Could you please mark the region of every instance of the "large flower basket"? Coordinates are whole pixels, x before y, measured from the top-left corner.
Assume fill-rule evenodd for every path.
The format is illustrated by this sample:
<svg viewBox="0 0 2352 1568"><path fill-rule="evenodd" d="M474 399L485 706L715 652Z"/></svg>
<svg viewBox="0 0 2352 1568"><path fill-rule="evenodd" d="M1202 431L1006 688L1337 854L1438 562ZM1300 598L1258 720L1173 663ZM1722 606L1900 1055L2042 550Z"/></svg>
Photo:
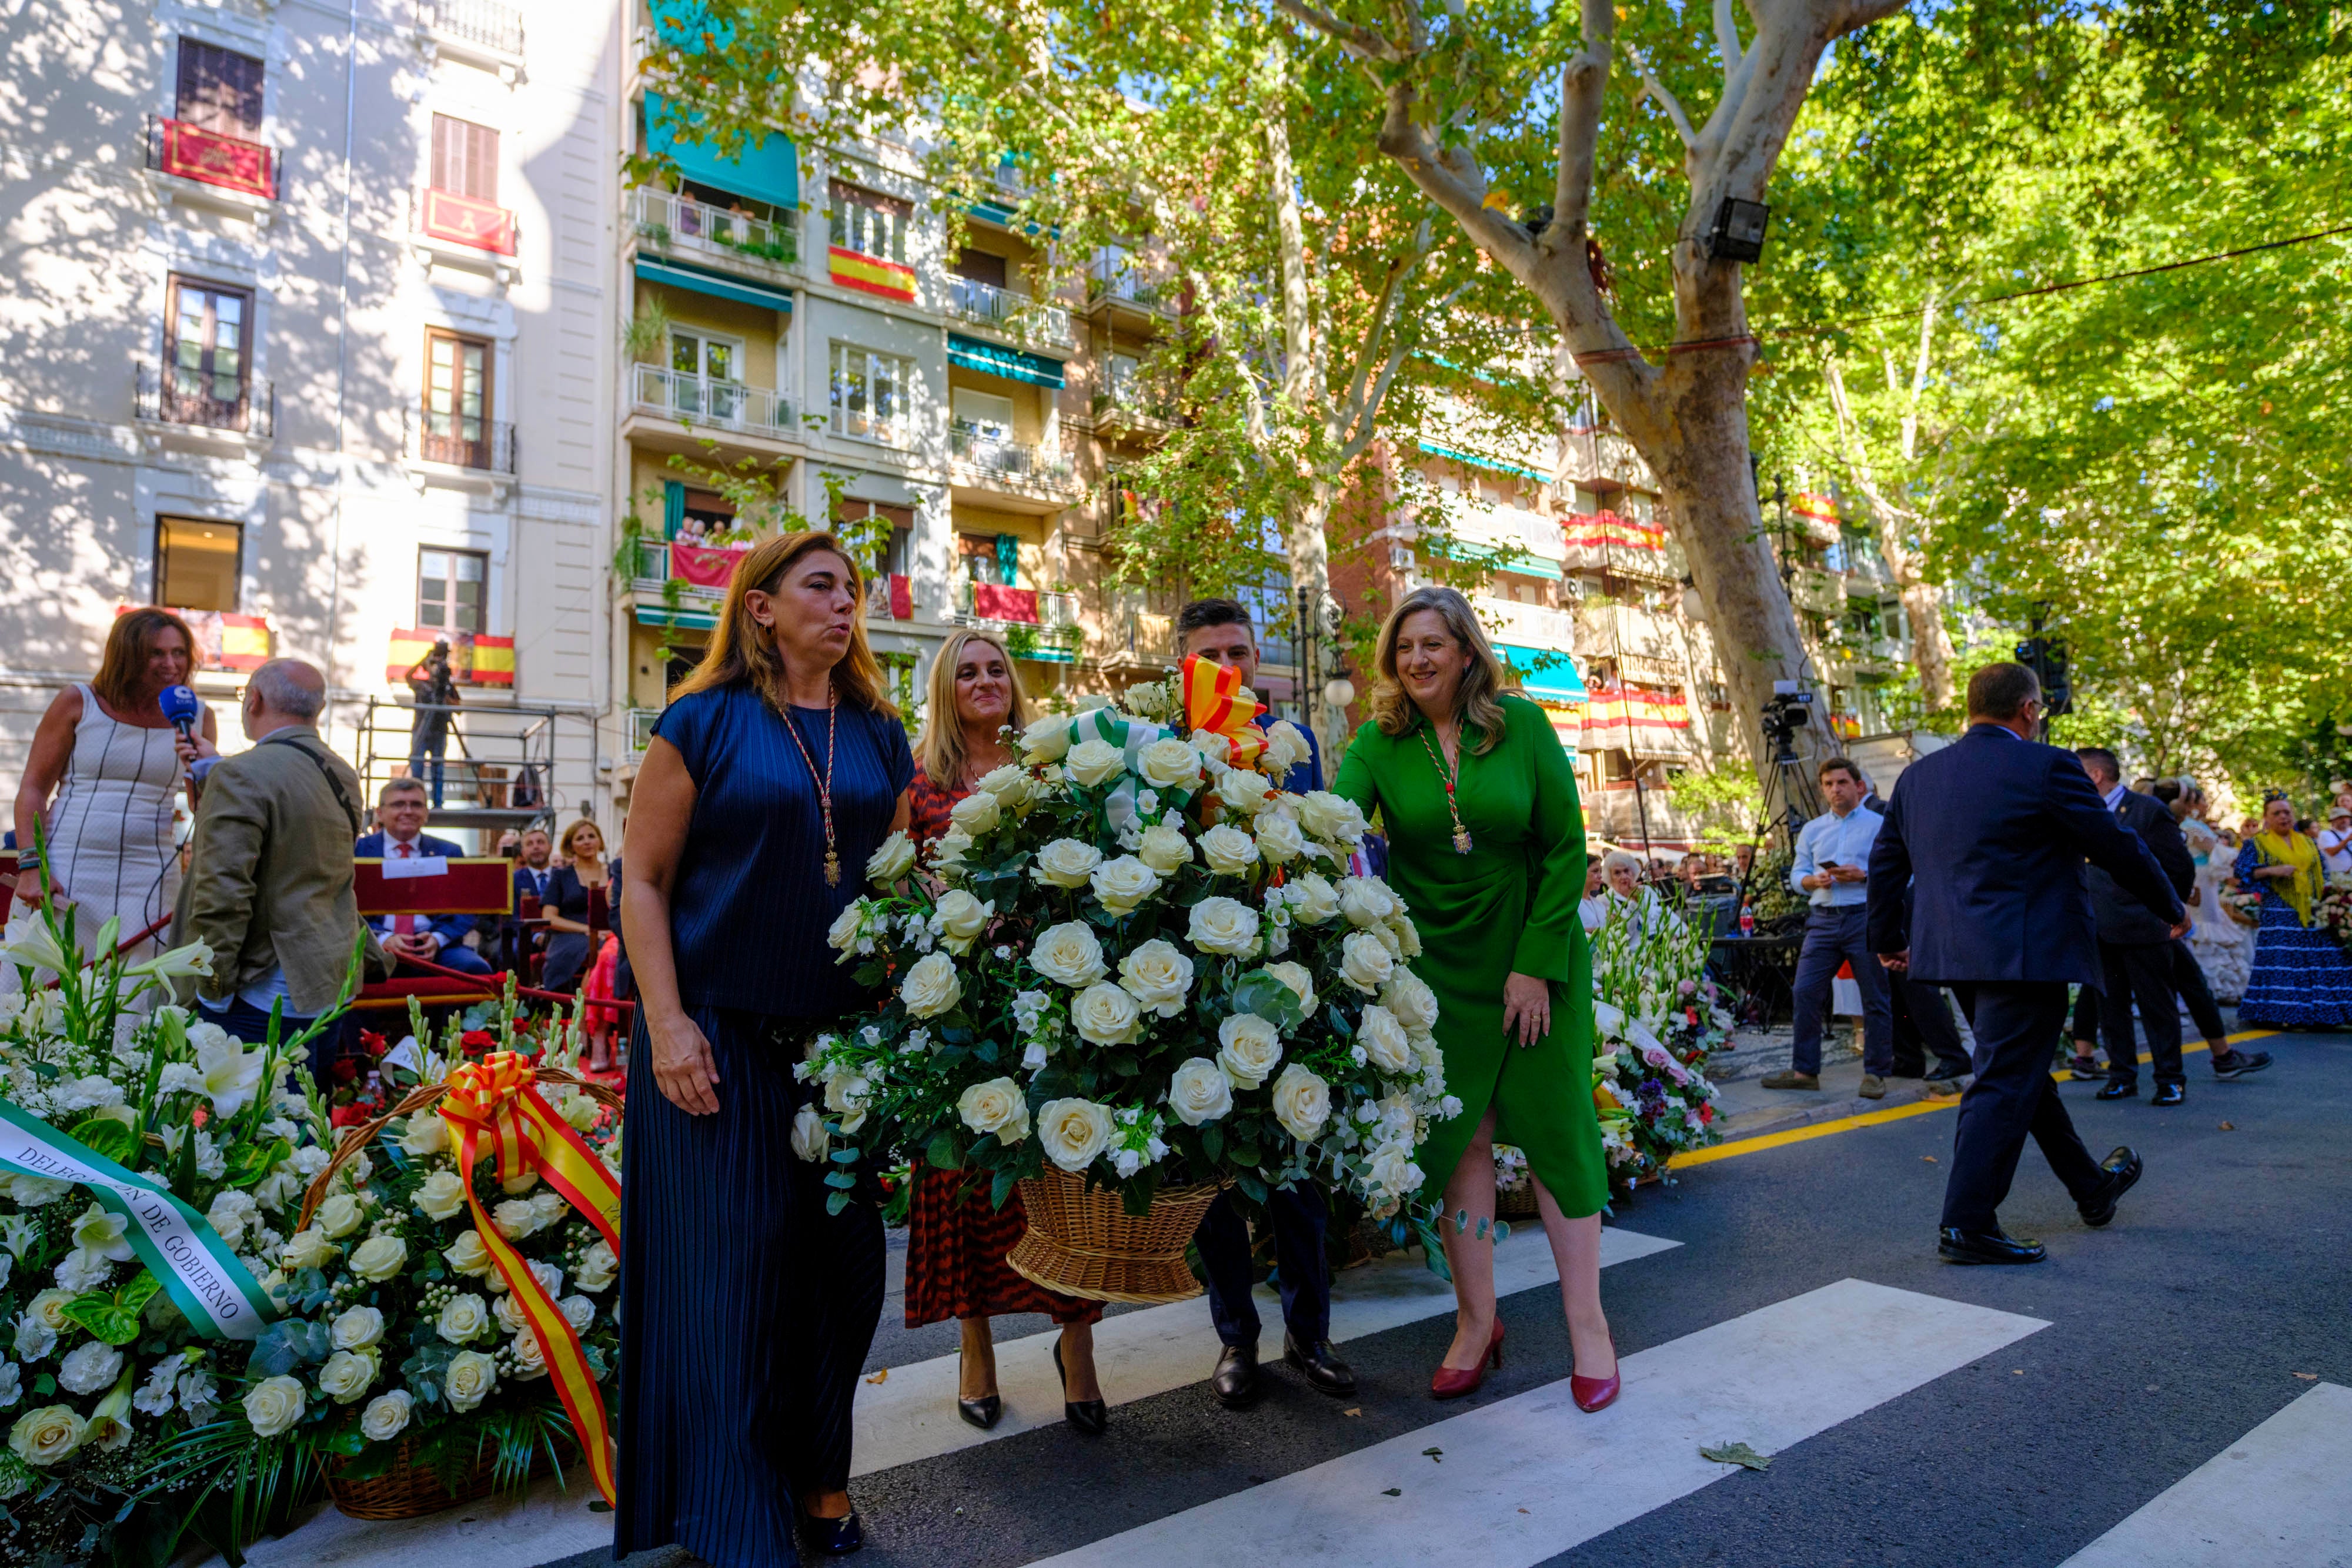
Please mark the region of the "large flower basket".
<svg viewBox="0 0 2352 1568"><path fill-rule="evenodd" d="M1221 1191L1221 1185L1205 1185L1157 1193L1144 1216L1129 1215L1116 1187L1087 1188L1082 1178L1048 1167L1039 1176L1018 1183L1030 1228L1006 1260L1014 1271L1046 1289L1073 1297L1120 1303L1156 1304L1185 1300L1202 1292L1186 1260L1187 1249L1206 1211Z"/></svg>

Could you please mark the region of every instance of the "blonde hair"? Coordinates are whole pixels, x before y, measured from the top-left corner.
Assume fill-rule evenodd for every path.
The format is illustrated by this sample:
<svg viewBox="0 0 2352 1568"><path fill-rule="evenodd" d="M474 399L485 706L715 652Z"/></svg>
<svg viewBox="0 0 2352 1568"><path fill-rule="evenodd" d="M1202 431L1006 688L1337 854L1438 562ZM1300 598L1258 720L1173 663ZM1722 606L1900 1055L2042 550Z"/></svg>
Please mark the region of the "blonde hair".
<svg viewBox="0 0 2352 1568"><path fill-rule="evenodd" d="M147 664L157 637L166 630L177 631L183 641L192 675L202 654L197 641L184 618L170 610L146 605L119 614L109 633L99 671L89 685L102 702L127 712L135 703L147 674Z"/></svg>
<svg viewBox="0 0 2352 1568"><path fill-rule="evenodd" d="M1518 684L1496 654L1466 598L1454 589L1427 585L1411 592L1393 608L1379 632L1375 655L1378 675L1367 703L1370 715L1382 734L1393 737L1407 734L1422 716L1398 677L1396 646L1402 625L1410 615L1425 611L1438 614L1450 634L1470 655L1457 692L1463 727L1479 732L1471 753L1483 756L1503 738L1506 722L1499 694Z"/></svg>
<svg viewBox="0 0 2352 1568"><path fill-rule="evenodd" d="M928 679L925 726L916 751L923 771L940 789L952 791L961 782L969 758L961 716L954 704L957 670L968 647L976 643L990 646L1004 658L1010 687L1010 699L1005 720L1016 732L1025 728L1029 721L1028 703L1014 662L1002 642L987 632L968 629L950 634L934 658Z"/></svg>
<svg viewBox="0 0 2352 1568"><path fill-rule="evenodd" d="M573 858L573 841L583 830L597 832L601 845L604 842L601 829L592 818L579 818L565 828L558 842L558 851L562 857L568 862Z"/></svg>
<svg viewBox="0 0 2352 1568"><path fill-rule="evenodd" d="M856 602L849 645L830 674L835 691L856 706L896 718L898 711L887 696L880 667L869 646L864 619L864 578L856 558L831 531L810 530L769 538L752 548L737 565L702 659L670 693L672 699L747 680L771 707L781 715L788 706L785 666L772 632L765 632L747 609L749 591L778 592L786 572L805 556L824 550L840 559L848 573L848 590Z"/></svg>

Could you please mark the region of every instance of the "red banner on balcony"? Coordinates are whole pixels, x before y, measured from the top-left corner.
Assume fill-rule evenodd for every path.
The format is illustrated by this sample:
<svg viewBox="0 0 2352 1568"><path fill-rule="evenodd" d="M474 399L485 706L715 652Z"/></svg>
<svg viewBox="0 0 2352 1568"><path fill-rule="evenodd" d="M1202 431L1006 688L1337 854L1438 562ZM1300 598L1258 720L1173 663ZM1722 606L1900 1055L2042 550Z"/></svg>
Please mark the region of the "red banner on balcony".
<svg viewBox="0 0 2352 1568"><path fill-rule="evenodd" d="M516 680L515 639L459 631L427 628L394 630L391 634L386 669L386 681L399 684L416 663L429 653L436 640L450 642L452 676L461 685L511 687Z"/></svg>
<svg viewBox="0 0 2352 1568"><path fill-rule="evenodd" d="M890 574L888 578L888 601L891 618L898 621L912 620L914 614L910 578L904 574Z"/></svg>
<svg viewBox="0 0 2352 1568"><path fill-rule="evenodd" d="M973 612L976 616L1002 622L1037 624L1040 621L1037 591L1033 589L1023 589L975 581L973 585Z"/></svg>
<svg viewBox="0 0 2352 1568"><path fill-rule="evenodd" d="M268 148L170 119L159 120L158 165L163 172L270 199L276 199L273 156Z"/></svg>
<svg viewBox="0 0 2352 1568"><path fill-rule="evenodd" d="M517 254L514 214L495 204L430 187L425 191L421 227L428 236L509 256Z"/></svg>
<svg viewBox="0 0 2352 1568"><path fill-rule="evenodd" d="M1639 754L1666 753L1678 755L1686 748L1686 736L1692 726L1686 698L1680 693L1658 692L1632 687L1616 687L1591 692L1581 724L1582 743L1586 749L1620 748Z"/></svg>
<svg viewBox="0 0 2352 1568"><path fill-rule="evenodd" d="M1664 527L1625 517L1607 510L1596 514L1570 516L1563 520L1564 540L1570 549L1612 548L1662 552L1664 549Z"/></svg>
<svg viewBox="0 0 2352 1568"><path fill-rule="evenodd" d="M195 663L200 669L244 673L257 669L271 656L270 632L265 616L174 608L170 611L185 622L197 642ZM118 604L118 616L139 606Z"/></svg>
<svg viewBox="0 0 2352 1568"><path fill-rule="evenodd" d="M697 546L673 541L670 549L672 577L689 585L723 591L730 582L736 565L748 552L747 549L738 548Z"/></svg>

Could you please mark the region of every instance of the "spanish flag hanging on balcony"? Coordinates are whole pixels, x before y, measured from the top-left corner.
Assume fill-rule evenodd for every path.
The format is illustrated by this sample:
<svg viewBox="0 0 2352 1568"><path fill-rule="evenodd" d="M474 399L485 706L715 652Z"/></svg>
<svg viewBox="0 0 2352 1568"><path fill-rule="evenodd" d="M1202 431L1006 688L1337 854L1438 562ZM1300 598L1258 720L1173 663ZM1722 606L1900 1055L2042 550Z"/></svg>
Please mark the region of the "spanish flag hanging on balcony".
<svg viewBox="0 0 2352 1568"><path fill-rule="evenodd" d="M171 612L181 617L197 640L196 663L201 669L247 674L257 668L271 657L270 632L266 617L225 612L194 611L173 608ZM118 604L118 616L138 606Z"/></svg>
<svg viewBox="0 0 2352 1568"><path fill-rule="evenodd" d="M427 628L394 630L391 635L385 674L387 682L400 683L413 666L429 653L436 641L446 640L450 643L453 677L463 685L510 687L515 684L516 663L514 639L466 632Z"/></svg>
<svg viewBox="0 0 2352 1568"><path fill-rule="evenodd" d="M829 247L829 269L831 279L840 286L909 304L915 300L915 274L912 267L836 246Z"/></svg>
<svg viewBox="0 0 2352 1568"><path fill-rule="evenodd" d="M1624 686L1592 692L1580 726L1585 747L1591 749L1623 749L1637 755L1678 754L1687 747L1691 722L1686 697L1681 692L1662 692Z"/></svg>

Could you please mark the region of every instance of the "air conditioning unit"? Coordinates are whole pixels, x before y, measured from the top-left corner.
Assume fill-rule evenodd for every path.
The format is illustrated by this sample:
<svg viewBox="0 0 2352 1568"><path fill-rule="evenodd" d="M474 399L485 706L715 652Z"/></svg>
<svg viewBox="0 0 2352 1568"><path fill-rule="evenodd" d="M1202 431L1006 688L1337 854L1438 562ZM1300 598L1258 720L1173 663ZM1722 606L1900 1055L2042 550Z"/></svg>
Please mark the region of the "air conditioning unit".
<svg viewBox="0 0 2352 1568"><path fill-rule="evenodd" d="M1409 570L1414 564L1413 551L1406 545L1391 544L1390 553L1390 565L1393 570Z"/></svg>

